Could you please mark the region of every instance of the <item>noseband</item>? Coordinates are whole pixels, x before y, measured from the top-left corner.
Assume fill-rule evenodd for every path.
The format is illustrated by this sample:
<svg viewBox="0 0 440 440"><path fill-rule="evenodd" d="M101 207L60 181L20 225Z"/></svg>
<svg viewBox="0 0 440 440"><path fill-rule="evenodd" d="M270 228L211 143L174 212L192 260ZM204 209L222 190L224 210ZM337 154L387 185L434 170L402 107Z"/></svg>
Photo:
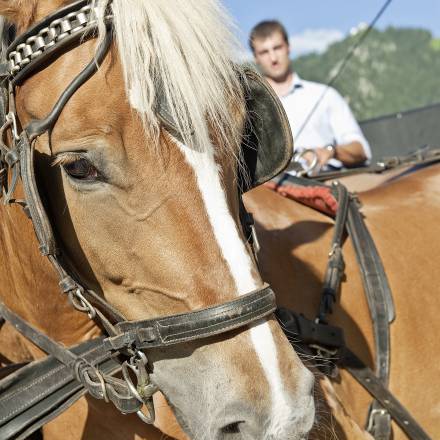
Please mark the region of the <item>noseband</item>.
<svg viewBox="0 0 440 440"><path fill-rule="evenodd" d="M5 204L19 203L23 208L33 224L42 255L48 257L59 276L61 289L76 309L85 313L104 327L107 335L93 352L83 356L66 349L56 342L36 330L0 303L0 315L13 324L23 335L71 369L77 378L93 397L113 402L122 413L136 412L147 424L154 421L153 395L158 388L150 382L147 359L144 350L199 340L240 328L271 314L276 309L274 292L266 285L261 289L219 305L187 313L141 321L129 321L103 298L83 285L65 264L61 250L57 245L51 224L39 194L35 175L34 158L35 139L52 130L66 104L79 88L94 75L108 53L113 40L111 27L112 21L111 10L106 11L107 32L93 59L83 71L70 83L46 118L32 121L21 131L15 107L15 87L60 56L93 36L97 28L95 12L87 1L77 1L49 16L16 39L7 50L8 62L1 65L3 115L4 123L0 131L1 169L1 183ZM110 359L114 360L118 356L128 359L110 372L100 366ZM24 200L17 200L13 197L19 178L24 187ZM121 371L123 379L116 378L113 374ZM159 111L160 120L166 121L166 116ZM140 411L145 403L149 414ZM133 384L132 372L137 379Z"/></svg>

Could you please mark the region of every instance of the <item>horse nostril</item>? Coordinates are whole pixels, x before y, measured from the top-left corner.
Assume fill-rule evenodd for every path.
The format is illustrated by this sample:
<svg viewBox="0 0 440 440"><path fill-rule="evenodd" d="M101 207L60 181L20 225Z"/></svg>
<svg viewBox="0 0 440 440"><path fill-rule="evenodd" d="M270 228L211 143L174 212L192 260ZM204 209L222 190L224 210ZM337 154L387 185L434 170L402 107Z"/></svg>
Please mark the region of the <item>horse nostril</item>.
<svg viewBox="0 0 440 440"><path fill-rule="evenodd" d="M243 421L239 421L237 422L231 423L225 426L220 430L223 435L234 434L239 434L240 432L240 425L245 422Z"/></svg>

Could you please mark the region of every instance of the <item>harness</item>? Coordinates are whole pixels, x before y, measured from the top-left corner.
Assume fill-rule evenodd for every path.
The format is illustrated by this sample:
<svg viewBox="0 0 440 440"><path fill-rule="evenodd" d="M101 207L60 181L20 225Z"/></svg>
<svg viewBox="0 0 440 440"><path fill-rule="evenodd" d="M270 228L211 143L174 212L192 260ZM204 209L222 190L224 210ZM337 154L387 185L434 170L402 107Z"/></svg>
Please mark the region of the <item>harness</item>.
<svg viewBox="0 0 440 440"><path fill-rule="evenodd" d="M128 321L100 296L83 285L64 265L62 250L58 248L46 210L41 200L35 177L34 160L35 139L53 128L66 104L79 88L94 75L109 51L113 39L111 27L112 15L110 8L106 12L107 32L93 60L69 85L45 119L33 121L21 131L17 120L14 97L16 86L72 48L93 37L96 26L96 17L88 1L82 0L58 10L17 38L6 51L7 60L0 65L0 119L4 122L0 130L0 182L4 195L4 203L19 203L33 222L42 255L48 258L59 275L61 289L76 309L86 313L106 330L106 336L67 349L32 327L4 305L0 303L0 316L15 326L19 332L50 355L44 360L31 363L0 381L0 439L24 439L68 408L84 394L113 403L123 413L136 413L146 424L154 421L153 395L158 387L150 381L148 359L143 350L197 340L239 328L271 314L276 308L274 295L269 286L229 302L193 312L142 321ZM391 416L412 439L429 439L425 432L387 389L390 357L389 324L394 316L392 297L381 261L354 199L341 184L330 188L338 203L334 236L319 310L314 322L286 309L278 309L277 316L286 334L302 341L296 348L329 359L339 358L339 365L347 369L375 398L370 414L370 431L379 439L389 439ZM292 141L286 117L281 105L269 87L254 72L247 70L244 84L248 114L243 145L243 155L250 178L241 182L244 189L266 182L288 165L292 152ZM336 300L344 268L341 246L345 229L352 238L363 275L365 288L375 328L377 364L375 373L345 346L342 329L326 324L326 318ZM179 139L179 134L165 102L159 97L157 112L164 128ZM289 178L282 180L283 185L323 185L319 183ZM20 178L26 195L24 200L15 200L12 195ZM243 227L250 238L252 220L241 206ZM377 172L387 168L389 164L385 163L377 168ZM8 133L12 141L10 146L6 140ZM115 376L122 373L122 379Z"/></svg>
<svg viewBox="0 0 440 440"><path fill-rule="evenodd" d="M0 381L0 439L23 439L66 409L87 392L93 397L113 403L122 414L135 413L146 423L153 423L155 416L153 396L159 388L150 381L149 372L150 366L145 351L152 348L165 347L206 338L240 328L270 315L276 308L274 292L267 286L231 301L211 307L186 313L147 320L129 321L102 297L86 287L65 263L62 250L58 247L50 221L38 190L35 174L34 156L35 142L42 134L51 132L65 106L78 89L94 75L107 55L113 41L111 4L105 12L106 33L94 57L87 66L66 88L51 111L44 119L32 121L21 130L15 107L15 88L40 69L44 68L66 52L94 36L97 28L97 13L87 0L74 2L50 15L17 38L6 51L6 61L0 65L0 75L2 79L0 114L4 122L0 130L0 181L5 204L17 203L21 205L33 224L42 255L48 258L59 276L59 286L75 309L85 313L107 331L106 336L70 349L65 348L33 327L0 302L0 316L11 324L25 337L51 356L45 360L31 364ZM265 182L283 170L288 164L292 155L293 143L286 115L279 101L266 83L254 72L246 69L243 80L247 110L246 131L243 137L243 155L250 179L242 179L243 189ZM157 106L158 116L164 128L179 139L179 133L163 98L159 96ZM24 201L12 198L20 178L24 189ZM247 235L251 233L249 216L242 214L243 227ZM122 378L115 377L122 372Z"/></svg>
<svg viewBox="0 0 440 440"><path fill-rule="evenodd" d="M359 208L359 203L355 195L349 193L341 183L335 182L331 187L313 179L295 177L285 174L271 181L271 188L295 200L295 188L313 188L335 200L337 208L331 215L328 210L318 209L335 218L335 226L324 279L320 303L315 319L311 320L297 313L283 308L276 311L277 318L286 334L293 340L295 349L312 356L316 359L318 368L326 374L332 376L335 364L349 372L370 394L375 399L371 405L367 421L367 429L376 440L387 440L391 438L391 418L413 440L430 440L430 438L413 417L388 389L390 361L390 324L395 320L395 312L391 289L379 254ZM342 248L345 231L351 237L360 271L373 325L376 357L376 367L374 371L349 349L345 343L343 329L328 324L327 318L336 303L345 267ZM438 161L440 156L433 151L421 165ZM396 167L411 160L402 159L394 161Z"/></svg>

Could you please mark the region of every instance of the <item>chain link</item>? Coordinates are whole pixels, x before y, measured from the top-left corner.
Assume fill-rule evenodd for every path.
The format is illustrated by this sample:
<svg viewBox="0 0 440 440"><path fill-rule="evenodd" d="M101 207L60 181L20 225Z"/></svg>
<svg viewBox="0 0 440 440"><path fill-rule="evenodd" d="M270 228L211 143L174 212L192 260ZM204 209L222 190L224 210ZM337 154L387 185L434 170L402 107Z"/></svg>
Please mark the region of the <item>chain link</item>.
<svg viewBox="0 0 440 440"><path fill-rule="evenodd" d="M37 35L30 36L25 42L18 45L15 50L10 52L9 57L9 72L11 76L14 76L30 63L41 55L49 48L68 36L81 32L88 26L96 24L96 18L98 14L97 8L92 9L92 5L86 5L78 11L72 12L61 18L52 21L49 26L40 30Z"/></svg>

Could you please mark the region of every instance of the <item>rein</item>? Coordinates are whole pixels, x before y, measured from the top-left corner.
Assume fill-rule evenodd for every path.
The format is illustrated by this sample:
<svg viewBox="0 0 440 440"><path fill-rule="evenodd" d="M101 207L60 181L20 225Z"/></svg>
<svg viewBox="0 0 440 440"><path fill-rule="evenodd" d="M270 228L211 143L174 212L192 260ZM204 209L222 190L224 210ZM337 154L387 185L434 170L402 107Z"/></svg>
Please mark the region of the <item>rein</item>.
<svg viewBox="0 0 440 440"><path fill-rule="evenodd" d="M366 173L375 174L381 174L387 171L408 167L417 166L426 166L440 161L440 148L429 148L429 146L425 146L408 155L387 157L380 161L364 167L350 168L337 171L322 172L310 178L314 181L323 182L330 180L337 179ZM302 177L307 177L307 173L302 173Z"/></svg>
<svg viewBox="0 0 440 440"><path fill-rule="evenodd" d="M2 96L8 96L1 111L5 116L5 124L0 128L1 181L5 204L19 203L33 223L42 256L47 256L59 276L61 290L77 310L86 313L106 330L108 337L94 341L94 350L87 355L67 349L31 326L0 302L0 316L11 323L22 334L63 366L63 381L74 379L95 398L111 401L121 413L136 413L145 423L153 423L155 418L153 395L159 388L150 381L148 358L142 350L169 346L206 338L241 328L273 313L276 309L275 295L267 284L260 289L228 302L192 312L146 320L129 321L103 298L83 285L66 266L54 235L51 224L39 194L35 175L34 160L35 139L52 130L66 104L79 88L93 76L107 55L113 40L111 27L112 17L110 9L105 12L106 34L95 55L88 65L67 87L49 114L43 120L34 120L21 130L15 108L15 88L39 69L46 66L70 49L79 45L96 33L97 26L96 13L87 0L82 0L56 11L15 40L7 50L7 63L3 63L0 68ZM20 178L23 184L24 200L14 200L13 195ZM29 421L17 421L18 425L8 431L13 438ZM2 412L5 406L2 395L0 399L0 426L9 421ZM44 424L58 413L53 412L51 417L46 415L42 420ZM122 371L122 380L113 376ZM12 175L10 184L7 179L10 171ZM24 409L29 404L21 399ZM47 397L51 394L44 390L43 395ZM145 405L148 413L141 411ZM13 378L20 378L19 371ZM12 139L8 146L7 136ZM163 121L167 118L159 114ZM126 358L122 363L119 357Z"/></svg>
<svg viewBox="0 0 440 440"><path fill-rule="evenodd" d="M294 344L295 348L318 359L318 368L328 375L333 376L332 363L336 361L337 365L347 370L374 398L368 415L367 430L378 440L388 440L391 436L391 418L413 440L430 440L429 436L412 416L388 389L390 362L390 324L395 320L395 312L392 294L382 261L359 208L359 203L355 195L348 193L347 189L338 181L329 186L315 180L283 175L272 181L269 187L286 196L294 194L293 187L318 188L321 194L325 190L337 201L337 209L334 215L335 221L334 231L323 286L319 308L315 320L310 320L305 317L287 309L278 309L276 314L281 326L290 339L299 342ZM372 370L355 354L348 348L344 340L343 329L327 324L327 316L331 314L340 288L345 266L342 250L342 245L345 232L351 237L360 269L367 300L373 325L376 357L376 370ZM320 209L311 207L329 216L328 209ZM310 203L304 202L301 198L297 201L310 207Z"/></svg>

